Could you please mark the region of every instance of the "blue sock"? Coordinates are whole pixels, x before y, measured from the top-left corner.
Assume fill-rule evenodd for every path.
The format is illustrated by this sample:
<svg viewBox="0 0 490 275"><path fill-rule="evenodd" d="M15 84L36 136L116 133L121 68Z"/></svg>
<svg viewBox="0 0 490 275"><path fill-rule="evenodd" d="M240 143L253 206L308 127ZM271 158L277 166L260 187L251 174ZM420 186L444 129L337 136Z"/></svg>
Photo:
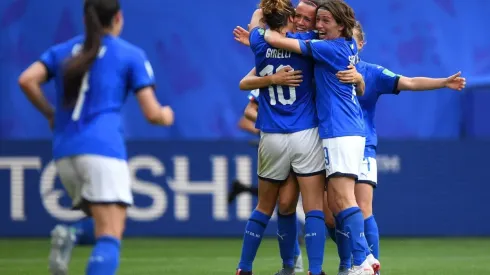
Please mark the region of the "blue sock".
<svg viewBox="0 0 490 275"><path fill-rule="evenodd" d="M349 236L345 228L339 219L339 215L335 216L335 221L336 225L335 232L336 241L338 253L340 260L339 269L347 269L351 268L352 262L350 243Z"/></svg>
<svg viewBox="0 0 490 275"><path fill-rule="evenodd" d="M255 257L263 236L265 230L271 217L256 210L254 210L251 215L247 223L245 230L243 241L242 251L240 260L238 268L244 271L252 271L252 265Z"/></svg>
<svg viewBox="0 0 490 275"><path fill-rule="evenodd" d="M96 244L92 251L86 270L86 275L115 275L119 265L120 245L120 241L114 237L108 236L102 236L97 239Z"/></svg>
<svg viewBox="0 0 490 275"><path fill-rule="evenodd" d="M93 218L84 218L73 224L70 228L74 231L76 239L75 243L79 245L94 245L96 242L95 233L94 222Z"/></svg>
<svg viewBox="0 0 490 275"><path fill-rule="evenodd" d="M320 274L322 270L323 258L324 256L325 240L326 242L324 214L321 210L314 210L307 213L306 212L305 234L305 241L309 264L309 270L312 275Z"/></svg>
<svg viewBox="0 0 490 275"><path fill-rule="evenodd" d="M300 245L298 239L296 239L295 244L294 251L294 255L295 257L299 257L301 254L301 250Z"/></svg>
<svg viewBox="0 0 490 275"><path fill-rule="evenodd" d="M326 223L326 228L328 232L328 234L331 239L335 244L336 242L336 232L335 227L329 227Z"/></svg>
<svg viewBox="0 0 490 275"><path fill-rule="evenodd" d="M367 243L364 232L364 220L361 211L359 207L351 207L340 212L337 216L338 222L342 226L343 230L342 231L348 234L348 238L350 239L350 246L353 260L353 264L357 266L361 265L366 259L366 251L369 249Z"/></svg>
<svg viewBox="0 0 490 275"><path fill-rule="evenodd" d="M283 261L283 265L287 267L294 267L295 245L297 241L297 224L296 213L288 215L282 215L278 213L278 229L277 233L281 257Z"/></svg>
<svg viewBox="0 0 490 275"><path fill-rule="evenodd" d="M374 216L371 216L364 220L364 222L365 234L369 248L369 252L373 254L373 256L377 259L379 259L379 232L377 224L375 219Z"/></svg>

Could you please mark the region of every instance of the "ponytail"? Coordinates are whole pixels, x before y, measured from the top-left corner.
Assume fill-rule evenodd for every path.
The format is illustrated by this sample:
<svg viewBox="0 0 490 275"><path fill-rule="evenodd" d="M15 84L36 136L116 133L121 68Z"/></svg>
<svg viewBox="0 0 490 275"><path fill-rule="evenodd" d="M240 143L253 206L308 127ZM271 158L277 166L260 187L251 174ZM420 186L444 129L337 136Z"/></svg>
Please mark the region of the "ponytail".
<svg viewBox="0 0 490 275"><path fill-rule="evenodd" d="M94 5L89 4L84 7L85 23L85 40L81 51L69 59L65 65L63 75L64 96L63 100L66 107L73 107L77 100L83 76L90 68L97 57L102 42L103 28Z"/></svg>

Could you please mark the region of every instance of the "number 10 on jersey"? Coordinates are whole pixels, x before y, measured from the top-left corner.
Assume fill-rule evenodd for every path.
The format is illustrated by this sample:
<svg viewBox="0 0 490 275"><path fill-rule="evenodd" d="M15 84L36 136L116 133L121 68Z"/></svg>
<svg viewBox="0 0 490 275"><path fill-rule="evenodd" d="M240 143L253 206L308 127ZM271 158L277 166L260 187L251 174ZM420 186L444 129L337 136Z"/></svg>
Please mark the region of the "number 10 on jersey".
<svg viewBox="0 0 490 275"><path fill-rule="evenodd" d="M275 85L275 86L277 90L277 97L279 102L283 105L292 105L296 100L296 92L295 87L288 87L289 89L289 99L284 98L284 94L283 87L278 85ZM274 69L274 65L268 65L262 69L259 74L261 77L273 75L274 74L288 66L281 65ZM270 105L276 105L277 103L273 85L268 87L268 88L270 99Z"/></svg>

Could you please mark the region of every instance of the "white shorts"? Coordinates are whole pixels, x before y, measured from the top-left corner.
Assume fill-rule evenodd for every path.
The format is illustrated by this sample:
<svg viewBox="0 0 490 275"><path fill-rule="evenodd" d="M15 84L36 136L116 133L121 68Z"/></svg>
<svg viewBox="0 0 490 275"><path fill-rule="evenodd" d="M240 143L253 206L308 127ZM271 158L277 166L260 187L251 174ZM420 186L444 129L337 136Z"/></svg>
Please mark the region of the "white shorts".
<svg viewBox="0 0 490 275"><path fill-rule="evenodd" d="M273 182L282 182L286 180L291 170L298 176L311 176L324 173L325 167L324 159L321 147L321 141L318 135L318 128L309 129L289 134L269 133L261 133L261 136L258 151L258 175L261 179Z"/></svg>
<svg viewBox="0 0 490 275"><path fill-rule="evenodd" d="M63 158L56 162L57 169L62 183L72 199L74 209L80 209L83 203L115 203L125 205L133 205L133 200L129 168L126 161L119 159L95 155L80 155L78 156Z"/></svg>
<svg viewBox="0 0 490 275"><path fill-rule="evenodd" d="M377 163L375 158L369 157L365 157L362 162L360 174L357 182L360 183L370 184L371 185L375 188L377 185Z"/></svg>
<svg viewBox="0 0 490 275"><path fill-rule="evenodd" d="M357 180L360 173L360 169L362 161L364 155L365 139L364 137L356 136L346 136L342 137L339 137L322 140L326 165L326 174L327 178L334 177L350 177Z"/></svg>

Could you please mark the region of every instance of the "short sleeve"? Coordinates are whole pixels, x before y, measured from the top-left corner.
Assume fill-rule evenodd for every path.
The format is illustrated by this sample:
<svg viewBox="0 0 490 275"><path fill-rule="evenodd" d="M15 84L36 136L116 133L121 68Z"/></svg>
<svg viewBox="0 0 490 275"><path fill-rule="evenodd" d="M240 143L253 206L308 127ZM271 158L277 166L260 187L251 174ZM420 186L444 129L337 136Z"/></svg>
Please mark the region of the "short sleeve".
<svg viewBox="0 0 490 275"><path fill-rule="evenodd" d="M250 40L250 46L253 52L255 53L259 50L262 45L267 44L264 37L265 31L265 29L258 27L256 27L250 31L249 42Z"/></svg>
<svg viewBox="0 0 490 275"><path fill-rule="evenodd" d="M144 88L155 85L154 73L151 64L148 60L145 53L142 51L137 52L131 56L129 66L129 88L135 92L135 93L139 91Z"/></svg>
<svg viewBox="0 0 490 275"><path fill-rule="evenodd" d="M397 88L400 76L381 66L377 66L375 70L376 70L376 84L378 95L387 94L399 94L400 92Z"/></svg>
<svg viewBox="0 0 490 275"><path fill-rule="evenodd" d="M39 60L45 67L48 73L48 80L52 78L55 74L57 70L57 65L55 51L54 47L52 47L42 54Z"/></svg>
<svg viewBox="0 0 490 275"><path fill-rule="evenodd" d="M316 61L325 63L329 61L333 58L333 53L335 52L335 48L333 44L328 41L324 40L310 40L312 41L304 40L299 40L301 49L303 55L310 56Z"/></svg>

